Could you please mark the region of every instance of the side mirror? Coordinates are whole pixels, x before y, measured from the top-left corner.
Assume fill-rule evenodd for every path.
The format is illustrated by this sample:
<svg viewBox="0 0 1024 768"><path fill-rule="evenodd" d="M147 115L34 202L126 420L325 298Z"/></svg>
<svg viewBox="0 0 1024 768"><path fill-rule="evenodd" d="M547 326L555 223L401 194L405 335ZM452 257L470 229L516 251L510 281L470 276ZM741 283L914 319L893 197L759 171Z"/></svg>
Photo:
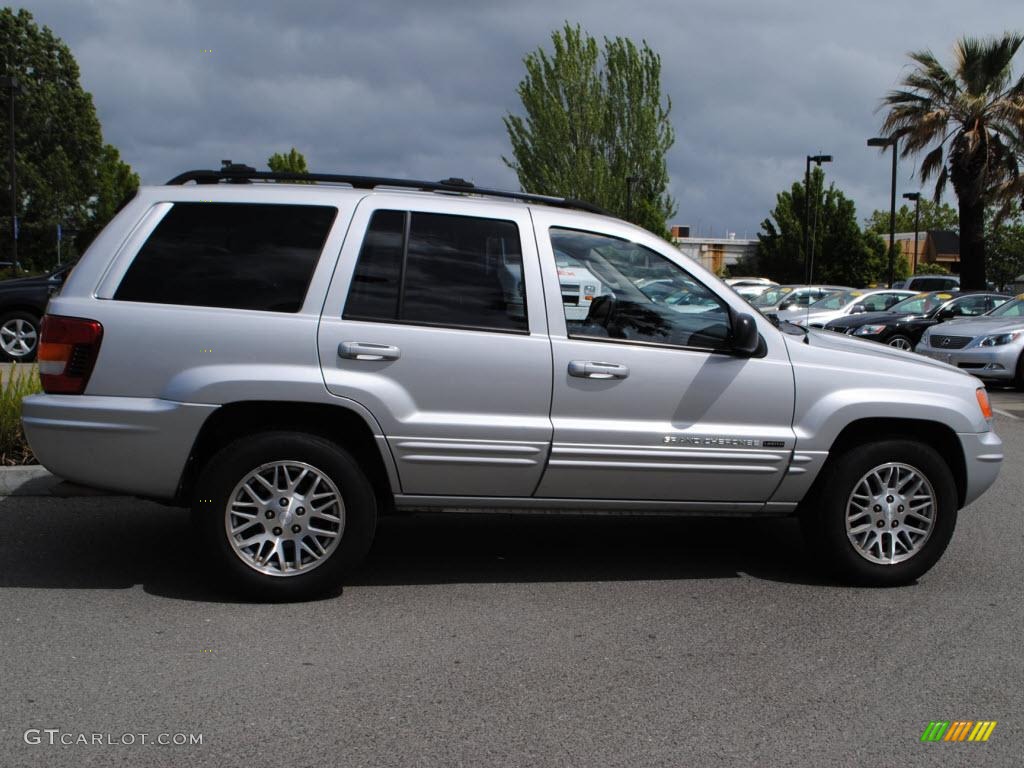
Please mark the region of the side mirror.
<svg viewBox="0 0 1024 768"><path fill-rule="evenodd" d="M866 306L862 303L858 303L853 306L851 310L851 314L858 314L867 312Z"/></svg>
<svg viewBox="0 0 1024 768"><path fill-rule="evenodd" d="M750 356L756 353L760 345L760 337L755 320L751 315L744 313L736 313L732 319L732 348L736 353L746 356Z"/></svg>
<svg viewBox="0 0 1024 768"><path fill-rule="evenodd" d="M796 302L792 300L786 300L782 302L778 305L779 311L786 310L796 306Z"/></svg>
<svg viewBox="0 0 1024 768"><path fill-rule="evenodd" d="M940 310L937 314L937 318L940 320L947 320L961 314L959 307L948 307Z"/></svg>

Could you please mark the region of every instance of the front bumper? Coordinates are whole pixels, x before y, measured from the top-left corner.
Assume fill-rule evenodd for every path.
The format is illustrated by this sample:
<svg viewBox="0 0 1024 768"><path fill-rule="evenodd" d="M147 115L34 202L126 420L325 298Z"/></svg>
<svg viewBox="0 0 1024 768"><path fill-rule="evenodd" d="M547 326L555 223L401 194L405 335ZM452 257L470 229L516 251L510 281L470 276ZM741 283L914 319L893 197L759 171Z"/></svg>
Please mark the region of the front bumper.
<svg viewBox="0 0 1024 768"><path fill-rule="evenodd" d="M219 406L213 405L181 403L161 399L65 395L33 395L22 400L22 419L27 439L39 462L56 475L83 485L124 493L159 498L172 498L175 494L191 449L205 420Z"/></svg>
<svg viewBox="0 0 1024 768"><path fill-rule="evenodd" d="M1002 380L1011 380L1015 377L1017 362L1021 354L1021 347L1017 344L1009 344L996 347L972 347L956 350L946 350L927 346L922 343L918 345L915 351L936 360L950 364L980 378Z"/></svg>
<svg viewBox="0 0 1024 768"><path fill-rule="evenodd" d="M958 434L964 454L966 469L966 484L964 506L968 505L981 496L996 481L1003 459L1002 441L993 431L981 433L964 433Z"/></svg>

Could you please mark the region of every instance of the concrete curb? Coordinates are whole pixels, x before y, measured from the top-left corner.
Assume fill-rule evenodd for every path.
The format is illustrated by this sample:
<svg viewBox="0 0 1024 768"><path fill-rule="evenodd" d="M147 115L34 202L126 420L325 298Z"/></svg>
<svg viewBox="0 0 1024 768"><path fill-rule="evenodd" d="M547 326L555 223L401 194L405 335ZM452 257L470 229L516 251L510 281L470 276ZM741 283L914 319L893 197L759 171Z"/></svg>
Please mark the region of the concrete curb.
<svg viewBox="0 0 1024 768"><path fill-rule="evenodd" d="M117 496L115 493L87 487L66 481L52 474L41 465L12 467L0 467L0 497L13 496L49 497Z"/></svg>

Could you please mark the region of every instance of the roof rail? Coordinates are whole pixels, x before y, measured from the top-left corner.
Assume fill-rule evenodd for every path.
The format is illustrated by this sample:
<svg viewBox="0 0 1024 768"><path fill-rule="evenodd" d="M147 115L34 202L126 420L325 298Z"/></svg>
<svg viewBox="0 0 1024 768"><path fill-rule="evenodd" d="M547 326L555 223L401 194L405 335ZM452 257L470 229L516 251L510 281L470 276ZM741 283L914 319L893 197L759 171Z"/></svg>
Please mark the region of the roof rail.
<svg viewBox="0 0 1024 768"><path fill-rule="evenodd" d="M193 180L196 184L247 183L254 181L274 181L317 182L346 184L358 189L375 189L379 187L480 195L518 200L583 211L604 215L612 215L607 211L583 200L476 187L473 183L460 178L450 178L436 182L367 176L338 174L279 172L262 172L241 164L226 162L221 170L190 170L176 176L168 181L167 185L182 185Z"/></svg>

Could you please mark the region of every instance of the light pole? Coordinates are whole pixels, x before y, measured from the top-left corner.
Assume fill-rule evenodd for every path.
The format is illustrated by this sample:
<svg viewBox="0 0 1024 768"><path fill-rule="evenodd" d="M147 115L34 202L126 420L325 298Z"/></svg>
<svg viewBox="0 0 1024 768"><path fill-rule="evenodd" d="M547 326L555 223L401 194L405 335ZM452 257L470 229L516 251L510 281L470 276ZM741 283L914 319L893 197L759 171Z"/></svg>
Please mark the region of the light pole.
<svg viewBox="0 0 1024 768"><path fill-rule="evenodd" d="M891 192L890 225L888 285L891 289L894 282L895 254L894 252L895 230L896 181L897 171L897 151L898 137L875 137L867 140L867 146L883 148L892 146L892 169Z"/></svg>
<svg viewBox="0 0 1024 768"><path fill-rule="evenodd" d="M920 193L904 193L901 197L915 202L915 220L914 243L913 257L911 275L912 277L916 272L918 253L919 210Z"/></svg>
<svg viewBox="0 0 1024 768"><path fill-rule="evenodd" d="M9 93L9 151L10 179L12 254L12 272L17 277L18 269L18 232L17 209L17 186L15 148L15 94L20 87L17 79L11 76L2 76L0 80L0 87L7 89Z"/></svg>
<svg viewBox="0 0 1024 768"><path fill-rule="evenodd" d="M640 180L638 176L628 176L625 178L626 188L626 202L627 214L626 216L627 220L631 220L632 210L632 190L633 184L637 183Z"/></svg>
<svg viewBox="0 0 1024 768"><path fill-rule="evenodd" d="M813 161L819 167L824 163L832 161L832 156L820 154L806 157L805 178L804 246L805 266L805 283L809 284L812 278L813 260L810 249L810 230L809 226L810 204L810 166Z"/></svg>

